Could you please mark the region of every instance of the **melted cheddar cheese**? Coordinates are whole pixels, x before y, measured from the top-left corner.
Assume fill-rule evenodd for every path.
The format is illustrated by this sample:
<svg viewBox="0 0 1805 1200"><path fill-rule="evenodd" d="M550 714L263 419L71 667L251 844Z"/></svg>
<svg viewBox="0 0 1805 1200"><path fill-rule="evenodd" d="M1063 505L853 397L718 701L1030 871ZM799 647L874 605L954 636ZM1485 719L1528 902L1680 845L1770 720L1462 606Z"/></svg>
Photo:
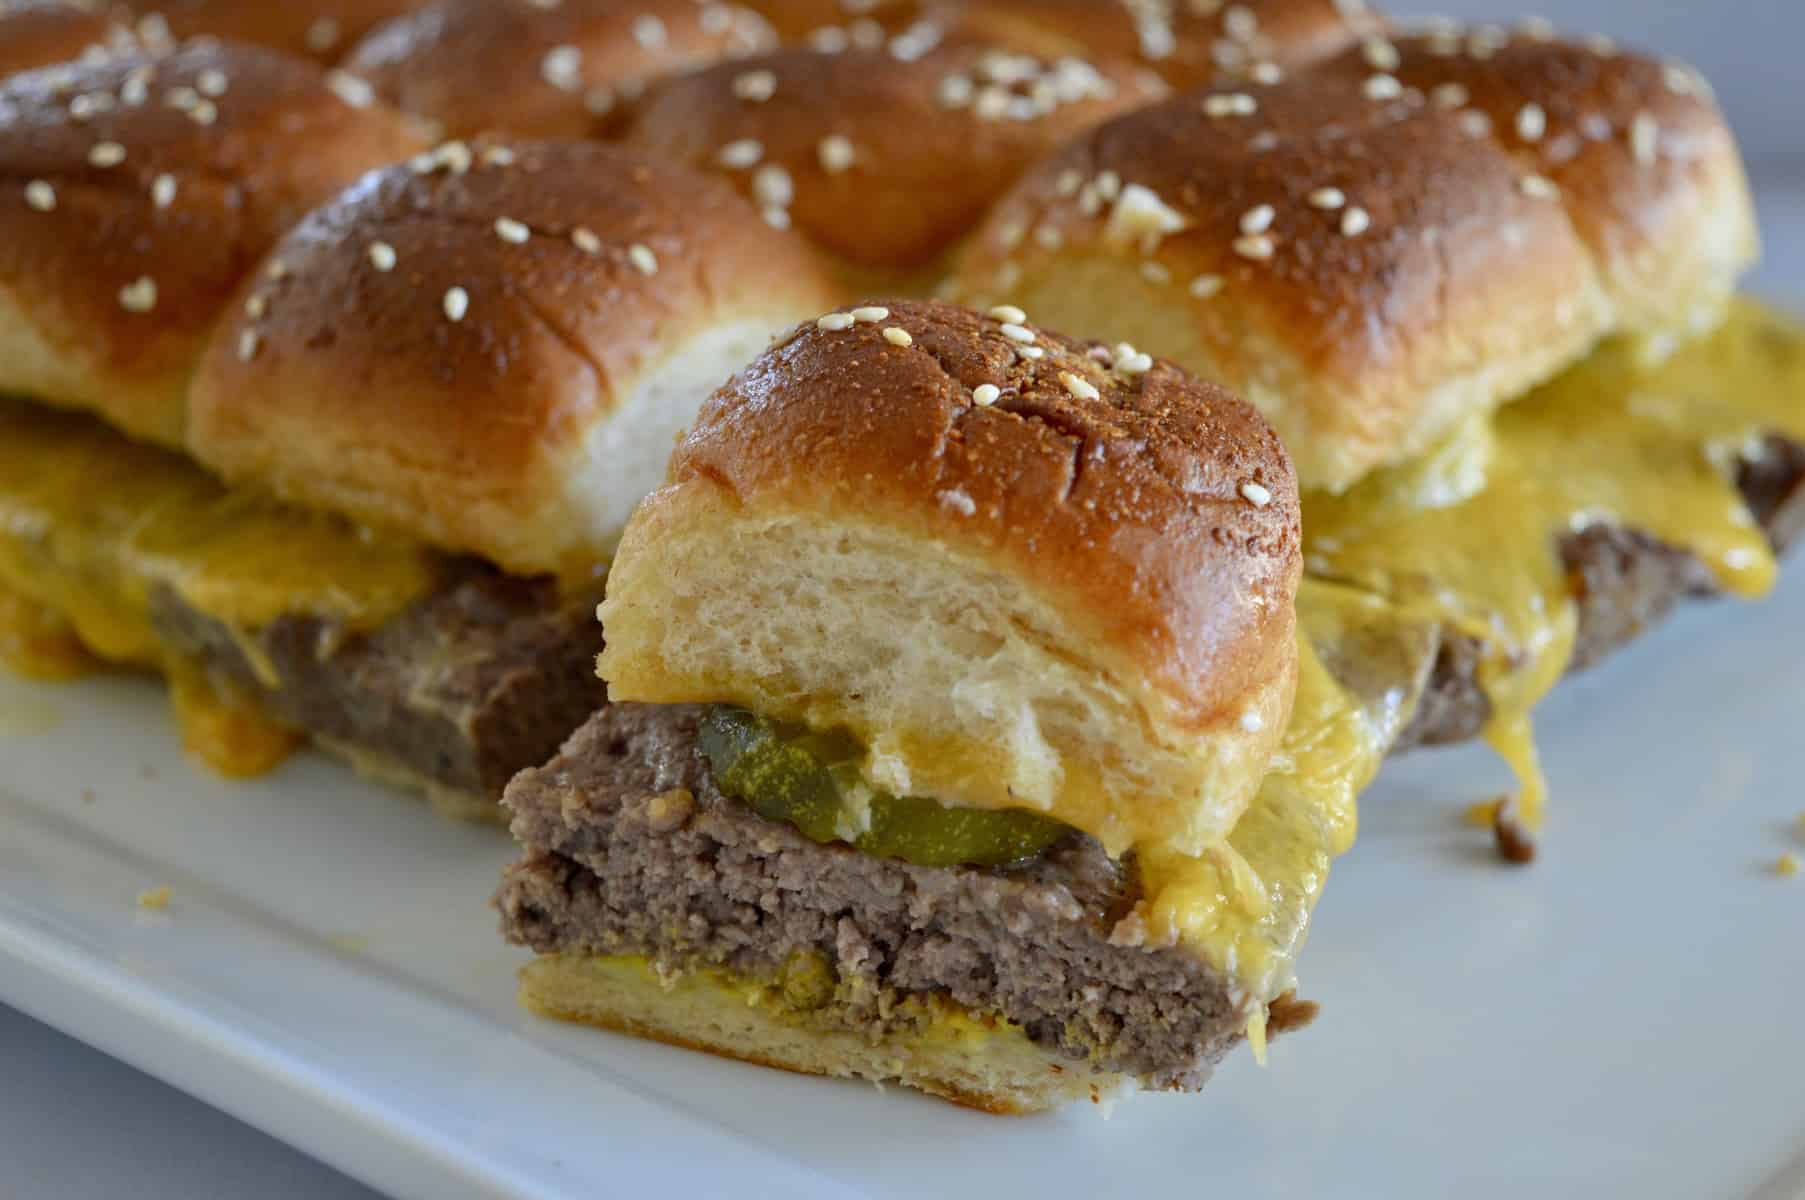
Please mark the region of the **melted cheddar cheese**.
<svg viewBox="0 0 1805 1200"><path fill-rule="evenodd" d="M92 665L91 658L166 674L187 747L228 775L250 775L269 769L294 748L297 738L262 713L253 699L224 690L160 631L154 612L162 593L227 627L255 666L255 633L283 615L312 615L355 630L373 629L425 592L435 579L433 557L416 544L230 489L184 458L130 441L86 417L0 399L0 655L21 674L65 678ZM280 684L267 663L257 668L266 686Z"/></svg>
<svg viewBox="0 0 1805 1200"><path fill-rule="evenodd" d="M1558 548L1564 534L1600 523L1642 532L1695 555L1730 594L1753 598L1771 588L1778 567L1765 537L1734 483L1734 459L1750 439L1773 432L1805 441L1805 334L1798 325L1746 299L1736 303L1722 328L1658 365L1643 364L1630 344L1615 344L1488 420L1475 422L1433 455L1366 481L1344 496L1312 495L1304 503L1308 573L1383 597L1399 623L1438 623L1474 639L1481 649L1479 681L1493 707L1485 738L1512 764L1522 783L1519 817L1532 830L1541 823L1545 790L1535 756L1529 713L1569 666L1577 632L1578 599Z"/></svg>

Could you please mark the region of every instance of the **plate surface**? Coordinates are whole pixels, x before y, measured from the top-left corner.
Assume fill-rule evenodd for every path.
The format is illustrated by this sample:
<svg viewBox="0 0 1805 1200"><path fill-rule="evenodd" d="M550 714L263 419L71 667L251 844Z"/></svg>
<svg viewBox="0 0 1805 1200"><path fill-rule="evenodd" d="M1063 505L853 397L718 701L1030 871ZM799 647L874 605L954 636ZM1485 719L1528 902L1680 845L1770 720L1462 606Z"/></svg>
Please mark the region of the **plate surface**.
<svg viewBox="0 0 1805 1200"><path fill-rule="evenodd" d="M1201 1097L1137 1097L1104 1121L1088 1109L1017 1121L983 1118L891 1090L797 1078L529 1018L512 1004L512 971L523 958L500 943L485 901L513 847L496 831L454 826L309 756L262 783L226 786L183 761L155 685L119 680L40 688L0 677L0 997L398 1196L588 1196L643 1183L689 1194L888 1195L1135 1194L1449 1196L1805 1197L1805 878L1778 879L1771 864L1805 839L1805 566L1795 563L1774 599L1758 606L1700 605L1554 695L1539 719L1556 804L1541 860L1529 871L1501 868L1460 810L1508 781L1480 749L1394 762L1364 800L1360 845L1338 865L1302 966L1303 992L1326 1003L1316 1026L1277 1045L1266 1070L1238 1054ZM1792 291L1804 263L1805 191L1768 192L1771 278ZM141 890L171 887L165 912L138 909Z"/></svg>

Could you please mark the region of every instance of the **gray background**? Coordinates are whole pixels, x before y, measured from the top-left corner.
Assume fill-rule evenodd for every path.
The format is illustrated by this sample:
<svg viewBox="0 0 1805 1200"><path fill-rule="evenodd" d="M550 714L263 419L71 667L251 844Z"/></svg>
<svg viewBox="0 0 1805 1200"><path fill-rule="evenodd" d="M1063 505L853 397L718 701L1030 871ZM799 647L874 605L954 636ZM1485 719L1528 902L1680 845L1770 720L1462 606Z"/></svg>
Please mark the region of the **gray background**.
<svg viewBox="0 0 1805 1200"><path fill-rule="evenodd" d="M374 1193L257 1131L0 1005L0 1200L100 1200L254 1196L268 1200L370 1198ZM1797 298L1805 293L1805 137L1798 126L1805 107L1805 0L1541 0L1540 11L1568 30L1609 33L1625 42L1687 58L1711 78L1745 145L1761 198L1769 255L1756 285L1767 294ZM1440 12L1468 20L1510 16L1507 5L1479 0L1445 0L1433 8L1398 1L1393 12Z"/></svg>

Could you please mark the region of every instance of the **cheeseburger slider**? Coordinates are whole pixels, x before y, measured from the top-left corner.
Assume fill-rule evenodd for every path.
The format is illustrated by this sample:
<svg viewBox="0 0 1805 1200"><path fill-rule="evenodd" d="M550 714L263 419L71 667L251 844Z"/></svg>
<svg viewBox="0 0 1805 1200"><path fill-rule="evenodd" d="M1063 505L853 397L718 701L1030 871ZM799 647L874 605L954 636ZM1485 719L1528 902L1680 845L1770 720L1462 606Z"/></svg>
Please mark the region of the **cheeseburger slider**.
<svg viewBox="0 0 1805 1200"><path fill-rule="evenodd" d="M426 120L440 137L466 137L482 131L501 131L524 136L582 136L659 75L773 48L777 37L758 14L732 4L689 0L562 0L549 4L533 0L436 0L375 29L352 50L341 66L373 85L385 100Z"/></svg>
<svg viewBox="0 0 1805 1200"><path fill-rule="evenodd" d="M97 658L166 674L190 747L230 774L258 773L308 737L379 775L420 786L454 811L488 811L508 776L543 757L603 699L585 664L602 564L633 502L657 480L655 466L709 389L789 324L833 295L805 248L767 226L723 184L596 144L451 144L423 153L398 116L305 63L264 51L220 46L78 69L74 88L34 71L0 88L0 394L0 650L34 674L70 674ZM413 153L312 210L360 170Z"/></svg>
<svg viewBox="0 0 1805 1200"><path fill-rule="evenodd" d="M1194 1090L1233 1043L1295 1020L1291 965L1330 858L1352 838L1352 795L1371 773L1397 714L1382 696L1364 704L1334 681L1297 637L1293 600L1300 567L1293 471L1276 436L1250 406L1160 360L1051 335L1015 313L896 301L831 313L793 333L716 393L629 524L608 582L601 670L614 702L505 793L525 853L498 894L506 936L541 953L522 973L522 1001L537 1011L796 1071L896 1081L994 1112L1032 1111L1125 1086Z"/></svg>
<svg viewBox="0 0 1805 1200"><path fill-rule="evenodd" d="M978 304L1008 297L1055 324L1128 340L1241 390L1276 424L1300 472L1308 575L1380 600L1365 619L1393 632L1427 622L1439 631L1429 655L1398 679L1420 697L1404 746L1484 735L1511 759L1525 783L1519 820L1534 827L1542 804L1527 713L1556 679L1632 636L1685 593L1761 594L1775 576L1774 546L1794 532L1805 459L1805 344L1797 324L1731 295L1757 250L1753 214L1735 142L1696 72L1623 51L1604 39L1569 44L1534 22L1517 33L1442 24L1409 36L1369 38L1355 50L1269 87L1256 81L1183 96L1099 127L1044 162L999 205L959 265L951 291Z"/></svg>

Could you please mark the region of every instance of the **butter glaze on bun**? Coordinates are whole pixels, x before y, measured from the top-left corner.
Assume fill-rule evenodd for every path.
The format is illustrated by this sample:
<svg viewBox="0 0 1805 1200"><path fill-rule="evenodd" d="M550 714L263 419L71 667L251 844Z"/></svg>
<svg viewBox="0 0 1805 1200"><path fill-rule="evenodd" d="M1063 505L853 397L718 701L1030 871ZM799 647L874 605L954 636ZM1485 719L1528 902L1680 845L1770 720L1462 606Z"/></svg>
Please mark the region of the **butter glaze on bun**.
<svg viewBox="0 0 1805 1200"><path fill-rule="evenodd" d="M957 269L950 293L975 304L1007 296L1062 325L1130 339L1242 391L1278 425L1306 486L1342 490L1372 470L1414 458L1466 420L1520 395L1617 332L1663 340L1711 323L1756 248L1752 211L1734 142L1694 74L1600 46L1578 47L1528 37L1426 36L1395 41L1371 39L1358 50L1275 87L1242 86L1186 96L1108 123L1046 161L999 205Z"/></svg>
<svg viewBox="0 0 1805 1200"><path fill-rule="evenodd" d="M609 578L601 670L614 700L730 702L818 729L847 728L869 746L868 774L880 787L977 807L1034 807L1096 836L1116 855L1133 845L1198 853L1228 833L1264 775L1289 711L1296 674L1293 601L1301 563L1295 477L1277 437L1253 409L1229 393L1125 347L1110 352L1007 319L940 304L895 302L832 314L766 353L715 395L672 458L666 483L635 512Z"/></svg>
<svg viewBox="0 0 1805 1200"><path fill-rule="evenodd" d="M637 94L649 80L675 71L772 48L777 37L759 15L735 5L693 0L561 0L552 6L525 0L438 0L375 30L346 59L343 67L372 83L387 101L430 122L439 137L464 137L487 131L534 137L579 137Z"/></svg>
<svg viewBox="0 0 1805 1200"><path fill-rule="evenodd" d="M1059 144L1101 120L1151 101L1165 91L1156 77L1120 64L1038 59L974 43L900 42L894 38L887 49L785 50L669 79L651 89L630 116L623 138L637 149L726 175L776 223L790 224L839 259L855 277L894 279L931 269L1021 172Z"/></svg>
<svg viewBox="0 0 1805 1200"><path fill-rule="evenodd" d="M416 152L421 145L402 118L312 64L259 48L217 44L186 47L166 55L129 54L26 72L0 84L0 391L97 413L128 433L178 449L183 446L187 385L205 340L252 263L292 224L366 170Z"/></svg>
<svg viewBox="0 0 1805 1200"><path fill-rule="evenodd" d="M835 292L805 245L769 227L722 182L602 144L577 142L455 143L369 176L291 231L250 279L205 360L195 384L193 454L228 479L487 558L516 574L585 571L604 559L634 503L657 483L674 436L713 388L766 346L771 335L831 302Z"/></svg>

